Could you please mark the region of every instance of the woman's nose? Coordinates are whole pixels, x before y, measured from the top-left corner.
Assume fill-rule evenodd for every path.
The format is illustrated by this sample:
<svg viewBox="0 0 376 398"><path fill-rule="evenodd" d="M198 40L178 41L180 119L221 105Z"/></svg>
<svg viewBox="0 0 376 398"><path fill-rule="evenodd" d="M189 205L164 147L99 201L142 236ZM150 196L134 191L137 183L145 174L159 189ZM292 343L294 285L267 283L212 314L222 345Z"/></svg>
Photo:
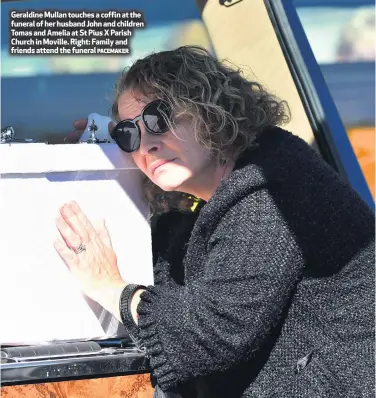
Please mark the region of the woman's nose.
<svg viewBox="0 0 376 398"><path fill-rule="evenodd" d="M139 125L141 132L141 137L139 150L142 155L146 155L152 152L158 151L160 149L161 143L161 139L160 135L153 134L148 131L145 127L141 121L139 121Z"/></svg>

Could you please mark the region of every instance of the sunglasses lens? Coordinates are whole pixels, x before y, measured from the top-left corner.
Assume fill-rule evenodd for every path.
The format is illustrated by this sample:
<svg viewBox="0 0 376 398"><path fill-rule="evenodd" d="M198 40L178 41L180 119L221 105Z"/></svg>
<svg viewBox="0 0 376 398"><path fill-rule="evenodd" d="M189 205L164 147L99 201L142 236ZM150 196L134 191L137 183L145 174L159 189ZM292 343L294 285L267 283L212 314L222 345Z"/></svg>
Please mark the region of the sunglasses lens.
<svg viewBox="0 0 376 398"><path fill-rule="evenodd" d="M138 149L140 145L140 135L139 131L137 127L134 123L127 121L121 121L115 128L113 132L113 136L120 148L126 152L132 152Z"/></svg>
<svg viewBox="0 0 376 398"><path fill-rule="evenodd" d="M143 115L143 120L146 127L152 132L156 134L161 134L167 131L169 127L168 128L167 120L171 117L171 112L168 105L164 102L160 101L154 101L147 106L144 110Z"/></svg>

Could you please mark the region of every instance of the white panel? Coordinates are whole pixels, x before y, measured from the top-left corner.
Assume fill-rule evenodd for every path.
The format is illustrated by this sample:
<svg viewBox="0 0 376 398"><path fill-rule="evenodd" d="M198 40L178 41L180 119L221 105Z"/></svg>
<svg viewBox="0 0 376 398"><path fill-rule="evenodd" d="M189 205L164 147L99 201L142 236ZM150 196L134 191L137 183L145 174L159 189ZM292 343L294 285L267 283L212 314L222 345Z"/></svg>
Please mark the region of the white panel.
<svg viewBox="0 0 376 398"><path fill-rule="evenodd" d="M53 240L59 235L54 223L60 205L75 199L92 221L105 218L111 236L121 272L126 281L149 285L153 283L151 239L150 227L147 218L147 205L143 199L141 187L142 173L133 165L128 155L122 152L113 144L98 145L92 144L70 145L19 144L15 145L0 145L0 278L2 286L0 292L2 326L0 330L0 343L29 343L77 339L113 337L124 335L124 330L114 317L103 310L97 303L87 302L79 292L65 265L53 248Z"/></svg>

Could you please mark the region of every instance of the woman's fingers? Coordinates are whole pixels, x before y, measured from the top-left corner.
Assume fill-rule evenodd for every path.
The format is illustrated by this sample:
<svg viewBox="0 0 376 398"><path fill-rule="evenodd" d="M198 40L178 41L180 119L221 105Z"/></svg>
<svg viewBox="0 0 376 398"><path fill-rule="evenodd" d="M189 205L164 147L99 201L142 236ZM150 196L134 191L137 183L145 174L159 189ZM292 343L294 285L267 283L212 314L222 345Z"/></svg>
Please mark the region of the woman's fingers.
<svg viewBox="0 0 376 398"><path fill-rule="evenodd" d="M75 130L69 133L68 134L65 138L64 141L64 143L69 144L73 144L78 142L83 134L84 133L84 129L79 129L81 130Z"/></svg>
<svg viewBox="0 0 376 398"><path fill-rule="evenodd" d="M116 126L115 122L111 121L110 123L109 121L108 128L108 132L111 134L112 131Z"/></svg>
<svg viewBox="0 0 376 398"><path fill-rule="evenodd" d="M79 237L81 241L80 243L87 244L94 235L95 231L93 227L88 219L83 213L79 207L76 202L72 202L64 205L60 210L62 216L66 222L71 228Z"/></svg>
<svg viewBox="0 0 376 398"><path fill-rule="evenodd" d="M87 245L90 241L94 241L95 236L99 238L108 248L112 248L112 242L104 220L102 220L96 223L95 228L76 202L73 202L66 204L60 208L61 217L57 218L57 226L63 238L69 247L76 249L81 243Z"/></svg>
<svg viewBox="0 0 376 398"><path fill-rule="evenodd" d="M81 238L71 227L61 215L57 217L56 221L56 225L63 239L68 247L73 249L78 248L81 243L83 243Z"/></svg>
<svg viewBox="0 0 376 398"><path fill-rule="evenodd" d="M78 120L77 120L73 123L75 130L70 132L66 137L64 141L66 143L77 143L80 139L85 129L88 122L88 118L83 118Z"/></svg>
<svg viewBox="0 0 376 398"><path fill-rule="evenodd" d="M84 118L74 121L74 125L75 129L79 130L83 130L85 129L88 122L88 118Z"/></svg>
<svg viewBox="0 0 376 398"><path fill-rule="evenodd" d="M69 268L73 266L77 266L78 264L78 259L76 254L71 250L69 248L66 244L62 239L56 239L54 243L54 246L56 250L60 256Z"/></svg>
<svg viewBox="0 0 376 398"><path fill-rule="evenodd" d="M95 227L96 233L97 231L98 236L103 242L107 247L112 248L112 244L111 240L110 235L106 226L105 221L104 219L103 219L96 223Z"/></svg>
<svg viewBox="0 0 376 398"><path fill-rule="evenodd" d="M71 201L69 205L73 213L76 217L80 226L86 232L90 239L92 237L96 234L96 232L93 226L88 218L83 212L79 206L75 201Z"/></svg>

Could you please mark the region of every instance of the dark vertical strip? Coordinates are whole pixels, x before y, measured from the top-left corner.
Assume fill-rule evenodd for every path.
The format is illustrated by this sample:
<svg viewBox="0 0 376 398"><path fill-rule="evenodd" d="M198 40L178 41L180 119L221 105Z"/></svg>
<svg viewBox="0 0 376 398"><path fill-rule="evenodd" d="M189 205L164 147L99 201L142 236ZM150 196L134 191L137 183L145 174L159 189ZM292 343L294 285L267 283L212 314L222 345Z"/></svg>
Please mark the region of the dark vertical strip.
<svg viewBox="0 0 376 398"><path fill-rule="evenodd" d="M196 0L196 3L201 13L202 14L206 4L208 0Z"/></svg>
<svg viewBox="0 0 376 398"><path fill-rule="evenodd" d="M266 6L283 52L308 117L323 156L353 187L370 207L375 211L375 204L342 122L322 74L320 67L317 63L294 5L291 1L279 0L264 0Z"/></svg>

